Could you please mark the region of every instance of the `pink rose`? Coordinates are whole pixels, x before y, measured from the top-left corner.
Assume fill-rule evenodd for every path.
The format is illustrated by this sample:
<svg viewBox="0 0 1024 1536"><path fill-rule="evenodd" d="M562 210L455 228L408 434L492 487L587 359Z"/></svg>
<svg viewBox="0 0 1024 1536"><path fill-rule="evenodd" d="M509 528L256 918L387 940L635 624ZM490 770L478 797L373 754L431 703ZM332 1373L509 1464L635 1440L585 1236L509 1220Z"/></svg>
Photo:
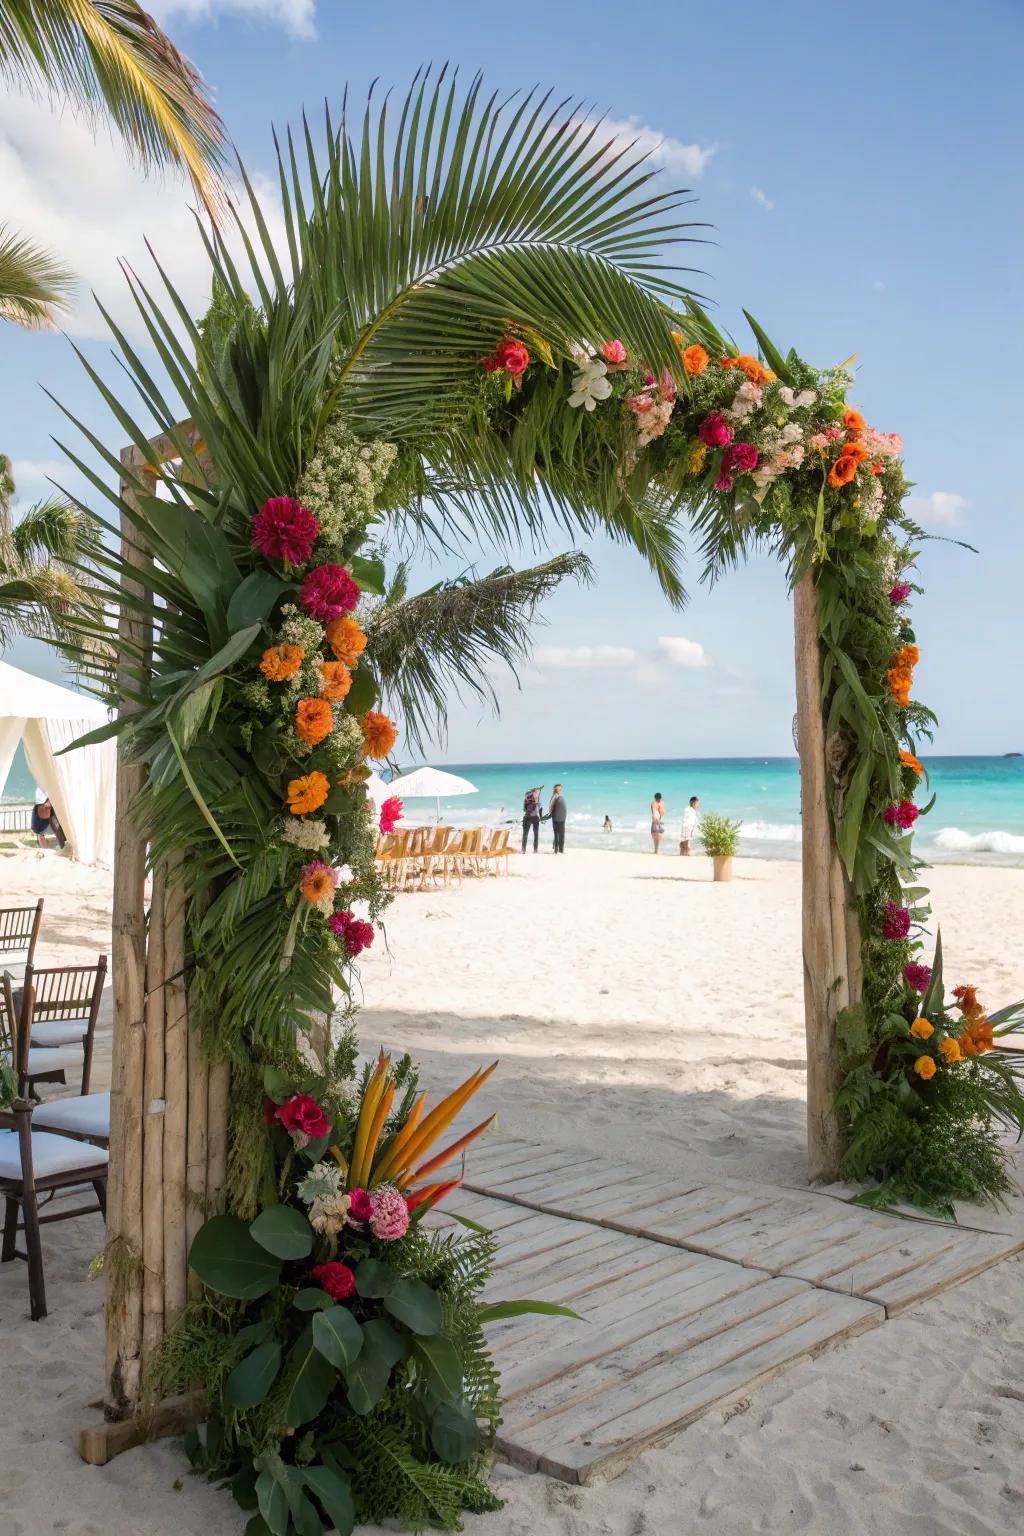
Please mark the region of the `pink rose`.
<svg viewBox="0 0 1024 1536"><path fill-rule="evenodd" d="M757 449L749 443L742 442L732 444L727 447L723 455L722 466L723 473L727 474L750 471L757 468L759 457Z"/></svg>
<svg viewBox="0 0 1024 1536"><path fill-rule="evenodd" d="M391 796L386 799L381 806L379 816L379 829L382 834L388 834L392 832L397 824L401 820L404 810L404 804L399 796Z"/></svg>
<svg viewBox="0 0 1024 1536"><path fill-rule="evenodd" d="M349 1200L348 1219L354 1223L364 1223L369 1222L373 1214L373 1200L366 1190L358 1187L349 1191Z"/></svg>
<svg viewBox="0 0 1024 1536"><path fill-rule="evenodd" d="M624 345L620 339L614 339L602 343L601 354L606 363L614 365L621 365L627 362L627 354Z"/></svg>
<svg viewBox="0 0 1024 1536"><path fill-rule="evenodd" d="M723 447L731 442L734 434L732 428L723 415L718 412L713 412L701 423L698 429L698 437L701 443L709 447Z"/></svg>

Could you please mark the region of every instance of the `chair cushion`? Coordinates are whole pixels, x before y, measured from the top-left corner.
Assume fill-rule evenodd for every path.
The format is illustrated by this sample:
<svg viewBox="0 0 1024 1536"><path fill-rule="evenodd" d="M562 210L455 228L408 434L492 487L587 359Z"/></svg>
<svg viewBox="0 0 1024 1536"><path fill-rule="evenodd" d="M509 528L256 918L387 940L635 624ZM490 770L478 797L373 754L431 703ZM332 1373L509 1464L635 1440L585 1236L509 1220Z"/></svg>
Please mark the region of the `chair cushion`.
<svg viewBox="0 0 1024 1536"><path fill-rule="evenodd" d="M62 1136L42 1131L32 1131L33 1170L37 1179L81 1169L87 1177L103 1176L106 1171L108 1154L106 1150ZM20 1184L23 1177L17 1132L4 1130L0 1135L0 1180Z"/></svg>
<svg viewBox="0 0 1024 1536"><path fill-rule="evenodd" d="M35 1047L50 1048L77 1044L81 1044L88 1030L88 1018L33 1022L31 1030L31 1045Z"/></svg>
<svg viewBox="0 0 1024 1536"><path fill-rule="evenodd" d="M108 1138L110 1118L110 1092L56 1098L37 1105L34 1110L32 1119L33 1127L42 1130L86 1136Z"/></svg>
<svg viewBox="0 0 1024 1536"><path fill-rule="evenodd" d="M67 1069L81 1069L83 1060L82 1046L78 1045L53 1048L40 1048L30 1047L28 1054L27 1074L29 1078Z"/></svg>

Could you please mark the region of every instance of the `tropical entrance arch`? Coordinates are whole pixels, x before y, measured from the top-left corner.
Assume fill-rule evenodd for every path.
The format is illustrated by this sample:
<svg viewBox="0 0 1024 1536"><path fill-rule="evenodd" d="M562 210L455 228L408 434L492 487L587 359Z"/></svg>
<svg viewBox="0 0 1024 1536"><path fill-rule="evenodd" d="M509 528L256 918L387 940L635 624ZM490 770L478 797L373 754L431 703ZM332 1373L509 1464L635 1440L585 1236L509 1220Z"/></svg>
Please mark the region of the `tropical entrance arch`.
<svg viewBox="0 0 1024 1536"><path fill-rule="evenodd" d="M387 585L388 523L401 518L430 538L468 526L501 542L559 524L572 534L602 527L639 548L671 600L681 601L678 529L688 523L711 578L760 545L785 562L793 588L802 800L809 1177L871 1179L878 1197L946 1202L1005 1182L992 1115L1018 1113L1021 1096L971 993L946 1012L940 969L917 961L926 909L909 840L922 768L912 749L932 717L910 697L917 648L907 615L916 531L904 515L900 439L872 428L848 399L852 375L782 354L752 320L755 356L721 336L660 253L686 231L640 161L580 114L528 97L508 103L419 78L390 132L384 107L353 134L327 126L325 151L288 140L279 171L286 235L276 243L251 192L240 268L220 231L207 237L216 302L200 326L168 282L164 301L128 279L167 386L111 322L121 360L146 408L140 420L82 359L131 442L119 458L89 439L120 480L116 493L80 458L75 460L118 513L105 576L120 613L115 666L83 645L82 662L119 710L120 774L114 934L115 1024L107 1262L107 1411L113 1444L149 1401L202 1380L221 1430L202 1452L211 1468L229 1470L275 1536L359 1517L422 1517L417 1477L447 1489L445 1509L487 1507L480 1457L498 1408L476 1299L492 1255L483 1236L432 1246L418 1225L481 1124L438 1153L433 1146L485 1078L482 1072L431 1110L406 1063L382 1061L359 1077L351 1033L323 1030L386 903L372 858L378 826L363 783L396 741L373 643L373 612Z"/></svg>

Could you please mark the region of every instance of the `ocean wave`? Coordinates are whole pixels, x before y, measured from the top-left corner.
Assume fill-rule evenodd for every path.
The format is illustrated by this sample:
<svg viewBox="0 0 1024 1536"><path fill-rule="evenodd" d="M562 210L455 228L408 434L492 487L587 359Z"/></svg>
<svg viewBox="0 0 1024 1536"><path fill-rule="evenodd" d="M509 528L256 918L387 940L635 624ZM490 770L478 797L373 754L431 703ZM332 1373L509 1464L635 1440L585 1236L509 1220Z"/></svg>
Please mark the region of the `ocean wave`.
<svg viewBox="0 0 1024 1536"><path fill-rule="evenodd" d="M743 822L740 831L740 840L748 839L765 842L774 842L797 843L801 838L801 826L797 824L776 823L759 821Z"/></svg>
<svg viewBox="0 0 1024 1536"><path fill-rule="evenodd" d="M997 829L975 834L969 833L957 827L951 827L940 830L934 838L934 846L942 851L962 853L975 852L986 852L1002 854L1024 854L1024 836Z"/></svg>

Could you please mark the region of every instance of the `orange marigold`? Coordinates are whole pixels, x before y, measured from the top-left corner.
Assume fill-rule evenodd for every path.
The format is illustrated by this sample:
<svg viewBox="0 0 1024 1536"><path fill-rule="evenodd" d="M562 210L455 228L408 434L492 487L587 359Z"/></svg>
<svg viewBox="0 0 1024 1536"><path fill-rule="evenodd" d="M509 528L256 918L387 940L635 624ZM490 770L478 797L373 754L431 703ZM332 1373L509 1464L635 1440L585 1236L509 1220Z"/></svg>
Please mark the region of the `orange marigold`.
<svg viewBox="0 0 1024 1536"><path fill-rule="evenodd" d="M924 771L923 766L916 756L908 751L904 750L900 750L899 756L902 765L912 770L916 777L921 777Z"/></svg>
<svg viewBox="0 0 1024 1536"><path fill-rule="evenodd" d="M384 714L370 710L360 720L363 733L365 752L367 756L378 759L385 759L391 751L397 739L397 729L393 722Z"/></svg>
<svg viewBox="0 0 1024 1536"><path fill-rule="evenodd" d="M322 696L325 700L336 702L345 698L352 686L352 677L348 667L339 661L326 661L319 664L319 668L323 681Z"/></svg>
<svg viewBox="0 0 1024 1536"><path fill-rule="evenodd" d="M851 408L845 411L843 418L843 426L852 437L859 437L865 431L866 425L863 415L858 410Z"/></svg>
<svg viewBox="0 0 1024 1536"><path fill-rule="evenodd" d="M334 726L333 713L330 705L325 698L304 698L299 701L296 707L295 726L296 733L302 741L316 745L325 739L331 732Z"/></svg>
<svg viewBox="0 0 1024 1536"><path fill-rule="evenodd" d="M336 660L350 668L355 666L367 643L367 639L358 622L350 617L342 617L331 621L326 627L326 638Z"/></svg>
<svg viewBox="0 0 1024 1536"><path fill-rule="evenodd" d="M710 357L706 350L698 344L692 344L684 349L681 354L685 372L691 376L698 376L704 372L710 363Z"/></svg>
<svg viewBox="0 0 1024 1536"><path fill-rule="evenodd" d="M934 1033L934 1027L925 1017L917 1017L910 1026L910 1033L915 1039L926 1040Z"/></svg>
<svg viewBox="0 0 1024 1536"><path fill-rule="evenodd" d="M775 374L770 371L755 357L745 354L740 354L735 359L723 360L722 366L731 366L738 367L750 382L761 385L770 382L775 379Z"/></svg>
<svg viewBox="0 0 1024 1536"><path fill-rule="evenodd" d="M321 901L329 895L333 896L336 885L331 868L321 863L314 863L308 867L309 872L305 874L300 884L301 895L311 904Z"/></svg>
<svg viewBox="0 0 1024 1536"><path fill-rule="evenodd" d="M304 647L292 644L284 644L266 649L259 664L261 671L269 681L284 681L290 679L298 672L304 658Z"/></svg>
<svg viewBox="0 0 1024 1536"><path fill-rule="evenodd" d="M833 465L828 476L829 485L835 487L841 487L850 483L855 478L858 460L844 452Z"/></svg>
<svg viewBox="0 0 1024 1536"><path fill-rule="evenodd" d="M293 815L300 816L316 811L322 806L328 797L330 786L327 776L317 769L309 774L292 780L287 785L287 796L288 808Z"/></svg>
<svg viewBox="0 0 1024 1536"><path fill-rule="evenodd" d="M958 1041L952 1037L945 1037L939 1043L939 1049L942 1056L947 1065L952 1065L961 1059L961 1050Z"/></svg>
<svg viewBox="0 0 1024 1536"><path fill-rule="evenodd" d="M914 1069L923 1080L927 1081L935 1075L937 1069L935 1060L929 1055L922 1055L915 1060Z"/></svg>
<svg viewBox="0 0 1024 1536"><path fill-rule="evenodd" d="M860 443L856 441L849 441L843 447L843 457L848 458L853 458L856 463L861 463L869 458L868 450Z"/></svg>

